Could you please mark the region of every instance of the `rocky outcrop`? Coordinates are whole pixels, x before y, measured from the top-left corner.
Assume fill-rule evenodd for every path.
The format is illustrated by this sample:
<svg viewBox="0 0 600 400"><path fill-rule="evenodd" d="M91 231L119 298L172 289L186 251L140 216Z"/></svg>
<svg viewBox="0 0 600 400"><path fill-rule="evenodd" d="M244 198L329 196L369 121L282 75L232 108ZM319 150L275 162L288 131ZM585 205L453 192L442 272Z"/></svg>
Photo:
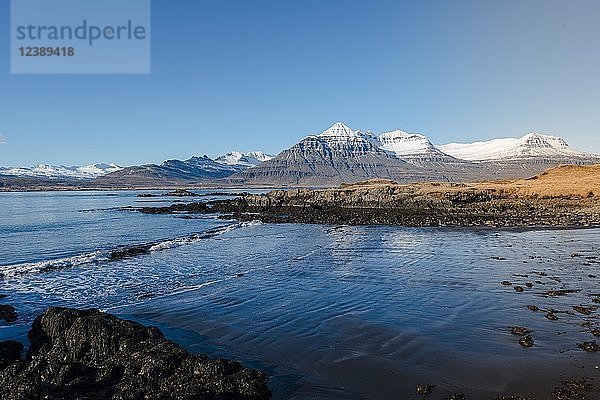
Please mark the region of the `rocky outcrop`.
<svg viewBox="0 0 600 400"><path fill-rule="evenodd" d="M199 195L195 193L184 189L177 189L164 194L163 195L163 196L172 197L195 197Z"/></svg>
<svg viewBox="0 0 600 400"><path fill-rule="evenodd" d="M383 179L374 180L327 189L301 189L277 190L262 194L247 194L231 200L222 200L203 203L179 204L168 207L139 209L144 212L161 213L179 212L224 213L223 218L234 218L240 220L260 220L264 222L288 222L361 225L447 226L502 227L579 227L600 226L600 197L597 193L600 182L600 165L587 167L579 166L562 166L547 171L533 178L523 180L464 183L426 183L406 185Z"/></svg>
<svg viewBox="0 0 600 400"><path fill-rule="evenodd" d="M140 212L148 214L171 214L181 212L186 212L203 213L211 211L209 207L206 203L198 202L197 203L183 204L174 204L168 207L144 207L139 209Z"/></svg>
<svg viewBox="0 0 600 400"><path fill-rule="evenodd" d="M17 320L18 316L18 315L14 307L10 305L0 304L0 320L4 320L6 322L13 322Z"/></svg>
<svg viewBox="0 0 600 400"><path fill-rule="evenodd" d="M223 359L211 359L203 355L191 355L174 343L164 338L158 329L123 320L96 310L78 310L62 308L50 308L35 320L29 333L31 346L24 361L14 357L18 348L15 344L0 344L0 363L5 363L0 369L0 382L1 398L6 400L45 399L256 399L266 399L270 397L266 375L256 370L245 368L237 362Z"/></svg>
<svg viewBox="0 0 600 400"><path fill-rule="evenodd" d="M330 189L317 190L303 189L273 191L266 194L245 196L237 200L235 216L240 219L252 218L275 222L296 222L346 224L378 224L412 226L455 226L532 227L538 226L573 227L600 226L600 201L591 190L598 187L600 179L600 167L561 167L546 172L534 179L517 181L464 184L434 183L407 185L401 185L384 181L372 181ZM227 203L221 202L214 206L225 212ZM577 182L576 187L571 187L569 182Z"/></svg>
<svg viewBox="0 0 600 400"><path fill-rule="evenodd" d="M13 364L20 360L23 349L23 345L21 343L13 341L7 341L3 342L0 342L0 371L8 366Z"/></svg>
<svg viewBox="0 0 600 400"><path fill-rule="evenodd" d="M244 221L255 220L277 223L306 223L360 225L393 225L415 227L507 227L514 228L561 227L568 228L600 226L600 205L587 200L583 204L577 199L566 199L558 200L544 199L534 200L502 199L480 202L474 201L480 195L470 196L465 200L459 199L454 202L445 202L435 198L422 198L423 202L410 200L403 206L391 208L367 207L342 207L324 203L307 202L304 206L269 206L265 207L241 206L239 211L234 211L223 218L233 218Z"/></svg>

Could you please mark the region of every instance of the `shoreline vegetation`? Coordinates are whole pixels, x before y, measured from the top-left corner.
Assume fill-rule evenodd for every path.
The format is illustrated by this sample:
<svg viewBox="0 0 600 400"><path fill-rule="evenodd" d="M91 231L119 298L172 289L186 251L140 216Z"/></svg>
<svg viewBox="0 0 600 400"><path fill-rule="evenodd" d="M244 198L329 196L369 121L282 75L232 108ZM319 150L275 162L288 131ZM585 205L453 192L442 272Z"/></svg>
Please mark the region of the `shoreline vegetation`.
<svg viewBox="0 0 600 400"><path fill-rule="evenodd" d="M536 176L526 179L467 183L438 183L432 182L402 185L389 180L378 179L327 189L300 189L276 190L263 194L243 194L233 199L176 204L166 207L145 207L137 209L142 213L157 214L198 213L221 213L222 219L253 220L274 223L305 223L361 225L392 225L414 227L464 227L527 228L546 227L567 228L600 227L600 165L590 166L563 165L548 170Z"/></svg>

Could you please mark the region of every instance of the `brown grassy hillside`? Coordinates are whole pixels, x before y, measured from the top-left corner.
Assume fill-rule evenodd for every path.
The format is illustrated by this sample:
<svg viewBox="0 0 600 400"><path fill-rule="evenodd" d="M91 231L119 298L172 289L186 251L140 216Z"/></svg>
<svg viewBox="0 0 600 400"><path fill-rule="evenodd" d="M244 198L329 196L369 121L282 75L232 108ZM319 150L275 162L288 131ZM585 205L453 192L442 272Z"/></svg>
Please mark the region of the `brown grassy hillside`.
<svg viewBox="0 0 600 400"><path fill-rule="evenodd" d="M579 196L584 197L591 197L600 196L600 164L590 166L563 165L549 169L542 173L533 177L525 179L476 182L460 184L444 183L425 183L409 185L399 185L392 181L380 179L357 183L352 185L343 185L342 189L366 190L387 187L403 186L423 194L441 192L482 191L492 191L498 194L509 195L549 197Z"/></svg>

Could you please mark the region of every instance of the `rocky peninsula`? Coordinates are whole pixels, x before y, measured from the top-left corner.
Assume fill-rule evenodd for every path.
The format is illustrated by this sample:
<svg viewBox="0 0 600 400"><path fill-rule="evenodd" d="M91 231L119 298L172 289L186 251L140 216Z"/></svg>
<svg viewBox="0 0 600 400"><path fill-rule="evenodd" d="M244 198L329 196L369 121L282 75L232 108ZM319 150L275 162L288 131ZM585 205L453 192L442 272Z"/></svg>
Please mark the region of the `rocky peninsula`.
<svg viewBox="0 0 600 400"><path fill-rule="evenodd" d="M388 180L377 179L329 189L301 189L277 190L262 194L246 194L234 199L173 205L168 207L149 207L138 210L145 213L221 213L223 218L277 222L365 225L394 225L418 227L510 227L514 228L549 227L589 227L600 226L600 165L590 166L563 165L527 179L465 183L438 183L432 182L404 185Z"/></svg>
<svg viewBox="0 0 600 400"><path fill-rule="evenodd" d="M271 394L267 384L267 375L262 372L244 367L239 362L223 359L211 359L204 355L192 355L174 343L166 339L157 328L145 326L94 310L80 310L52 307L36 318L28 335L31 344L25 358L21 358L23 344L14 341L0 342L0 398L7 400L64 399L191 399L226 399L257 400L270 398Z"/></svg>

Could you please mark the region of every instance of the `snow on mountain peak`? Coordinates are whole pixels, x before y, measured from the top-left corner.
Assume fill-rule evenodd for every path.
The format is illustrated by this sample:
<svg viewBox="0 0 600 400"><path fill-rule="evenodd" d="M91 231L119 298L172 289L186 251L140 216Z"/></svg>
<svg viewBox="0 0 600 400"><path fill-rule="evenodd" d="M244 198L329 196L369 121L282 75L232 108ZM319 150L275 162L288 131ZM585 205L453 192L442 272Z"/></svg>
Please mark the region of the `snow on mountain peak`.
<svg viewBox="0 0 600 400"><path fill-rule="evenodd" d="M351 128L342 122L337 122L334 124L319 135L321 137L353 137L360 136L362 132L352 130Z"/></svg>
<svg viewBox="0 0 600 400"><path fill-rule="evenodd" d="M541 133L532 132L525 135L519 139L519 142L534 147L538 146L543 147L550 147L558 149L566 149L571 147L568 144L563 138L555 136L545 135Z"/></svg>
<svg viewBox="0 0 600 400"><path fill-rule="evenodd" d="M563 138L555 136L551 136L536 132L531 132L519 138L508 138L472 143L452 143L438 147L443 151L455 157L472 161L488 161L511 160L531 158L572 157L588 157L592 155L578 151L569 146Z"/></svg>
<svg viewBox="0 0 600 400"><path fill-rule="evenodd" d="M233 151L228 153L217 158L216 161L225 164L230 165L234 165L240 162L240 161L244 156L244 154L238 151Z"/></svg>
<svg viewBox="0 0 600 400"><path fill-rule="evenodd" d="M259 151L255 151L251 152L243 153L239 151L232 151L215 159L215 161L219 163L233 166L248 167L252 167L269 160L273 158L273 156Z"/></svg>
<svg viewBox="0 0 600 400"><path fill-rule="evenodd" d="M111 173L122 169L122 167L113 163L97 163L95 164L79 167L76 169L83 174L95 177Z"/></svg>
<svg viewBox="0 0 600 400"><path fill-rule="evenodd" d="M39 164L30 168L23 167L11 168L6 168L0 171L0 174L5 175L27 177L41 177L55 179L93 179L119 170L123 168L113 163L98 163L93 165L71 167L61 166L56 166L45 164Z"/></svg>
<svg viewBox="0 0 600 400"><path fill-rule="evenodd" d="M438 151L429 140L426 136L414 133L409 133L399 130L396 130L388 132L382 133L378 138L382 148L395 153L399 156L420 154L435 153Z"/></svg>
<svg viewBox="0 0 600 400"><path fill-rule="evenodd" d="M249 152L245 154L247 157L251 157L261 162L265 162L275 157L274 156L270 154L265 153L261 151L252 151L254 152Z"/></svg>
<svg viewBox="0 0 600 400"><path fill-rule="evenodd" d="M551 137L535 132L532 132L525 135L519 139L519 145L526 146L534 148L553 148L552 144L546 139ZM560 139L559 137L554 139Z"/></svg>

